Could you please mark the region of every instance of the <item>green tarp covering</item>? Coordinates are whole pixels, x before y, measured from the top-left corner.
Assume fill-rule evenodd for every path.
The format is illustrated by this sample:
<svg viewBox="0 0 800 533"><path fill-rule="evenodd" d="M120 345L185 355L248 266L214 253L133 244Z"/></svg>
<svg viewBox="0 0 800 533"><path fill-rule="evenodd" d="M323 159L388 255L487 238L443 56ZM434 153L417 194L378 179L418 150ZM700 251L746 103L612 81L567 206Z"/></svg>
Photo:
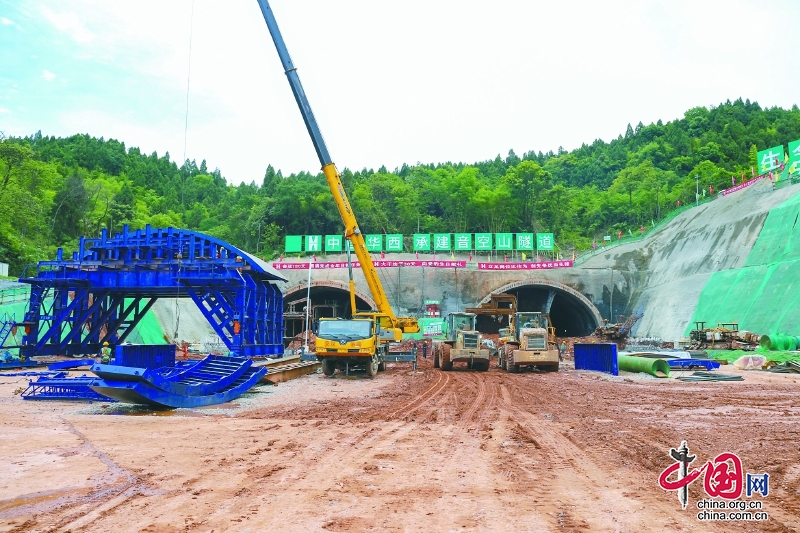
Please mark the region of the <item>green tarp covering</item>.
<svg viewBox="0 0 800 533"><path fill-rule="evenodd" d="M167 344L164 332L152 311L148 311L139 323L127 337L125 342L130 342L134 344L149 344L160 345ZM15 302L12 303L0 305L0 320L13 317L17 321L22 321L27 308L27 302ZM4 345L16 345L21 343L23 333L20 327L15 337L10 334ZM51 299L46 299L47 305L50 305ZM17 349L12 349L11 352L16 353ZM126 298L126 304L131 303Z"/></svg>
<svg viewBox="0 0 800 533"><path fill-rule="evenodd" d="M714 327L719 323L738 323L740 329L763 334L787 334L800 335L800 224L800 195L796 195L771 211L743 268L714 273L704 287L694 314L685 331L686 336L693 330L695 321L704 321L707 327Z"/></svg>

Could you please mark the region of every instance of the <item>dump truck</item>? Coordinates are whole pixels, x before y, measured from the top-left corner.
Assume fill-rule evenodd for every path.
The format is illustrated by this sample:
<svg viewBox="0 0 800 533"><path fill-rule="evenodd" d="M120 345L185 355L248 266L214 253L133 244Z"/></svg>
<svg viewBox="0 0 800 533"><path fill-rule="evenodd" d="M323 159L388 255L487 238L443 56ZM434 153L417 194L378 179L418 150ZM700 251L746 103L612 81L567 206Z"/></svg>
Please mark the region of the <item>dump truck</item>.
<svg viewBox="0 0 800 533"><path fill-rule="evenodd" d="M559 367L559 353L556 336L548 314L539 312L517 312L511 316L510 327L500 329L500 345L498 359L498 366L509 372L514 373L518 372L521 368L534 366L540 369L557 371Z"/></svg>
<svg viewBox="0 0 800 533"><path fill-rule="evenodd" d="M449 313L444 324L445 340L434 340L433 349L433 359L434 367L447 371L452 370L454 363L466 363L468 368L486 372L490 365L490 350L482 345L482 336L475 328L476 315L472 313Z"/></svg>
<svg viewBox="0 0 800 533"><path fill-rule="evenodd" d="M384 367L389 342L400 342L403 333L415 333L419 331L418 319L414 317L396 317L392 309L366 246L365 240L342 184L340 175L331 157L298 75L297 69L293 63L268 0L258 0L262 13L321 165L321 169L330 189L344 226L343 233L357 257L377 309L366 312L357 312L355 304L355 291L351 268L350 281L351 319L321 319L314 327L317 336L316 345L316 355L326 375L332 375L336 369L348 370L363 369L371 377Z"/></svg>

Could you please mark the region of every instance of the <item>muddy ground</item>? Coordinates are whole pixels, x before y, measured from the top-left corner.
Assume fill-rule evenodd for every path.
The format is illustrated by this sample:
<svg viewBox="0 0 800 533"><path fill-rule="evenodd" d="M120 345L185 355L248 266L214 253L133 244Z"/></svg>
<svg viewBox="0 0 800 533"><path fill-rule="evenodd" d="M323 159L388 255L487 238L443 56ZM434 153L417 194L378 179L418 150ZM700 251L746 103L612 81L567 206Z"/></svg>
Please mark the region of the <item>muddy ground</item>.
<svg viewBox="0 0 800 533"><path fill-rule="evenodd" d="M557 373L508 374L493 366L486 374L460 370L444 373L424 361L415 373L409 365L393 365L373 380L311 375L273 387L262 387L231 404L211 408L154 413L112 404L80 404L23 401L13 392L26 384L26 378L0 377L0 531L143 532L380 531L800 531L800 375L742 372L745 382L689 383L633 375L614 377L565 369ZM701 479L690 485L688 509L682 511L676 494L657 487L658 475L671 464L669 449L687 440L697 468L723 451L740 455L745 473L770 473L768 497L741 498L761 501L770 518L763 522L699 522L696 502L704 497Z"/></svg>

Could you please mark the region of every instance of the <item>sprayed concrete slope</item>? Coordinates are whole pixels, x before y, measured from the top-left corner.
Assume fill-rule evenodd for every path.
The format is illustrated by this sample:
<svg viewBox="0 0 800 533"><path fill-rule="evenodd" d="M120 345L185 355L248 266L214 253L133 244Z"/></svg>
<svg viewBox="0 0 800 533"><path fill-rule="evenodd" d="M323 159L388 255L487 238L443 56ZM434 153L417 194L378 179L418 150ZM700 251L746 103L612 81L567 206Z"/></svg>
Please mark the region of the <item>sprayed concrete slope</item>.
<svg viewBox="0 0 800 533"><path fill-rule="evenodd" d="M630 300L627 306L628 313L642 311L644 315L632 332L636 336L648 336L677 341L688 328L700 300L702 291L714 273L744 267L758 239L769 212L800 192L800 185L792 185L773 192L772 183L765 180L741 191L686 211L650 238L640 242L614 248L589 260L582 267L586 269L611 268L620 271L620 284L627 280L636 287L630 294ZM744 310L736 309L736 301L731 301L726 313L733 322ZM780 301L761 303L766 306L782 306Z"/></svg>
<svg viewBox="0 0 800 533"><path fill-rule="evenodd" d="M193 300L186 298L160 298L152 307L151 312L158 321L164 333L165 338L172 342L181 342L198 343L210 336L216 334L212 327L197 307ZM176 300L178 305L176 314ZM177 337L175 334L177 325Z"/></svg>

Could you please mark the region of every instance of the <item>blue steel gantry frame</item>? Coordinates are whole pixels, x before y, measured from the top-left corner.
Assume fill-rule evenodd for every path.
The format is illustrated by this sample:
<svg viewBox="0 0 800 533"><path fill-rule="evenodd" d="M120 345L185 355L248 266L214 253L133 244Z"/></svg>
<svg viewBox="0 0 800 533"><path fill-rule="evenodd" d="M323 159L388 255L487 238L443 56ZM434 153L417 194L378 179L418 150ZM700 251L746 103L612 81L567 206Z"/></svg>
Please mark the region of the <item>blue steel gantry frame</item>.
<svg viewBox="0 0 800 533"><path fill-rule="evenodd" d="M201 233L175 228L152 228L148 225L144 230L129 231L127 227L110 238L104 229L97 239L81 237L78 251L73 253L71 259L65 259L60 248L55 261L46 261L28 267L19 281L31 285L30 303L23 321L16 324L25 328L20 351L25 356L97 354L106 340L111 344L122 343L158 298L191 298L229 349L244 357L283 354L283 296L275 282L285 280L265 262L223 241ZM33 266L36 273L27 272Z"/></svg>

